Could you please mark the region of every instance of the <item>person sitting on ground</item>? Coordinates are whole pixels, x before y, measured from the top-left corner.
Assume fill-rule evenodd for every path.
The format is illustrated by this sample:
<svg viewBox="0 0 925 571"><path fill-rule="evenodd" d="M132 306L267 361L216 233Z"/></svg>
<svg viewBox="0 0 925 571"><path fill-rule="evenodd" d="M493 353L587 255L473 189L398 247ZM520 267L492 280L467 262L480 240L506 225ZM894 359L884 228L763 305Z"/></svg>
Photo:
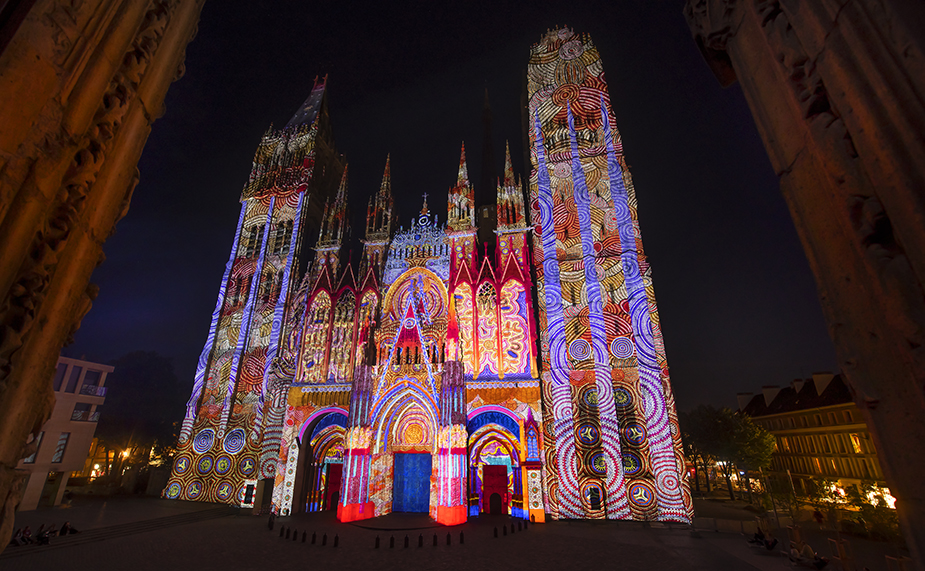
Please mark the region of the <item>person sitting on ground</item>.
<svg viewBox="0 0 925 571"><path fill-rule="evenodd" d="M762 545L765 543L766 536L760 526L759 526L754 534L752 539L748 540L749 544Z"/></svg>
<svg viewBox="0 0 925 571"><path fill-rule="evenodd" d="M796 545L791 549L790 557L791 561L813 569L821 570L828 565L828 560L818 555L808 543L803 543L799 550Z"/></svg>
<svg viewBox="0 0 925 571"><path fill-rule="evenodd" d="M78 533L78 530L74 529L71 525L69 521L66 521L62 526L59 532L59 536L64 536L68 534L74 534Z"/></svg>
<svg viewBox="0 0 925 571"><path fill-rule="evenodd" d="M20 546L24 544L22 537L22 532L23 532L22 528L18 528L11 539L11 545Z"/></svg>
<svg viewBox="0 0 925 571"><path fill-rule="evenodd" d="M808 543L804 543L801 555L804 560L808 563L808 565L818 570L822 569L828 565L828 559L819 556L811 547Z"/></svg>
<svg viewBox="0 0 925 571"><path fill-rule="evenodd" d="M33 543L32 532L28 525L23 528L22 539L24 544L29 544Z"/></svg>
<svg viewBox="0 0 925 571"><path fill-rule="evenodd" d="M52 523L48 528L38 535L38 541L39 545L49 545L51 537L58 535L57 527Z"/></svg>

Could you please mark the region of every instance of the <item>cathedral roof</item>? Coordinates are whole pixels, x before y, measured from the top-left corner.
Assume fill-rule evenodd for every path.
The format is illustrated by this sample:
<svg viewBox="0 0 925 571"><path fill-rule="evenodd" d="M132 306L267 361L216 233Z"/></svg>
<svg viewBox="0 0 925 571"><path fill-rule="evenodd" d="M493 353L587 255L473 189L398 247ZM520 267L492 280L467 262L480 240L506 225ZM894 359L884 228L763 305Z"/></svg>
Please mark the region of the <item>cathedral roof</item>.
<svg viewBox="0 0 925 571"><path fill-rule="evenodd" d="M303 124L309 124L314 121L321 106L326 86L327 75L319 81L316 76L312 90L308 97L299 109L293 116L287 124L285 128L294 127Z"/></svg>

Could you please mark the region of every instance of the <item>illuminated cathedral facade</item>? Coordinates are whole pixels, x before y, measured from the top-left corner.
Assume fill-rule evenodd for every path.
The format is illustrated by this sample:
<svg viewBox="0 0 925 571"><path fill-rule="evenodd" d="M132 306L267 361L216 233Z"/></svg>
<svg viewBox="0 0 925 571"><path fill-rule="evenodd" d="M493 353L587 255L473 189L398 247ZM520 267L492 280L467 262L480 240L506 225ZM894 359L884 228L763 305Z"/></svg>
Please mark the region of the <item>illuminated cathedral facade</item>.
<svg viewBox="0 0 925 571"><path fill-rule="evenodd" d="M432 209L425 194L420 212L398 224L387 159L380 189L368 200L360 263L349 260L348 168L332 144L323 79L286 127L264 134L242 195L239 223L195 379L166 497L250 506L269 504L277 515L334 509L342 522L401 512L428 512L435 521L453 526L481 513L501 513L542 523L546 517L690 521L691 503L649 266L643 253L634 191L611 110L599 54L589 38L561 28L547 33L531 50L527 78L531 171L525 187L513 171L508 150L503 179L497 182L493 252L479 243L478 210L463 148L445 212Z"/></svg>

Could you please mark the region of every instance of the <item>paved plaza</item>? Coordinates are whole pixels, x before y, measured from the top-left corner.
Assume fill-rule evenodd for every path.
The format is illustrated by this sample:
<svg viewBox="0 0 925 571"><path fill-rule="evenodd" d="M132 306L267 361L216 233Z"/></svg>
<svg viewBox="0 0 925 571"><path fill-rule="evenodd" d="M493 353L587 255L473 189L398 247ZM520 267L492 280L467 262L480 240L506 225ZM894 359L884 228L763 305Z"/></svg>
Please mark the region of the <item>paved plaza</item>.
<svg viewBox="0 0 925 571"><path fill-rule="evenodd" d="M129 569L133 571L173 569L219 570L238 569L417 569L471 570L492 568L577 569L781 570L790 564L776 553L748 547L741 534L702 531L694 535L687 526L597 521L559 521L517 530L517 520L498 516L474 518L464 525L448 528L433 523L424 514L396 514L352 524L337 523L332 512L304 514L277 520L274 531L268 530L267 517L248 515L226 506L145 498L77 499L73 507L39 510L17 514L17 526L30 525L34 532L41 523L70 521L82 533L52 540L51 546L8 547L0 556L0 568L5 571L66 568L70 570ZM293 530L289 540L280 537L281 526ZM885 568L881 554L871 569ZM378 535L381 547L374 547ZM407 535L410 547L403 547ZM388 546L394 536L395 548Z"/></svg>

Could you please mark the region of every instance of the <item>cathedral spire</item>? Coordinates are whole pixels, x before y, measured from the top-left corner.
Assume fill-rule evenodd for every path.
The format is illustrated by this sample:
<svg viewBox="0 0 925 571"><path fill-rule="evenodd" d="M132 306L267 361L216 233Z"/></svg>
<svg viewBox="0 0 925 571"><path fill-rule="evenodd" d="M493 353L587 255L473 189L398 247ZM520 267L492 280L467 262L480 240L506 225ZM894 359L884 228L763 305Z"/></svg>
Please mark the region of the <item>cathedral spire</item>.
<svg viewBox="0 0 925 571"><path fill-rule="evenodd" d="M326 204L322 225L319 237L318 248L327 247L340 244L344 240L345 231L349 231L349 223L346 216L347 206L347 185L348 169L346 165L336 194L333 201Z"/></svg>
<svg viewBox="0 0 925 571"><path fill-rule="evenodd" d="M360 273L361 280L369 268L380 270L385 257L385 251L393 228L392 223L393 218L394 202L391 190L390 167L390 156L388 154L379 191L371 198L368 205L366 231L364 239L364 254L361 260Z"/></svg>
<svg viewBox="0 0 925 571"><path fill-rule="evenodd" d="M450 189L448 194L448 222L450 229L455 231L475 228L475 210L474 191L468 176L468 172L465 154L464 142L461 149L456 187Z"/></svg>
<svg viewBox="0 0 925 571"><path fill-rule="evenodd" d="M461 148L461 154L459 162L459 167L457 181L457 188L465 186L470 186L468 175L465 151L465 146L463 141Z"/></svg>
<svg viewBox="0 0 925 571"><path fill-rule="evenodd" d="M327 80L327 74L321 80L316 76L313 83L313 87L308 97L286 125L287 129L291 127L296 127L303 124L311 124L314 120L322 106Z"/></svg>
<svg viewBox="0 0 925 571"><path fill-rule="evenodd" d="M514 186L515 184L513 169L512 165L509 144L506 140L505 147L505 157L504 176L504 180L503 184L505 187Z"/></svg>

